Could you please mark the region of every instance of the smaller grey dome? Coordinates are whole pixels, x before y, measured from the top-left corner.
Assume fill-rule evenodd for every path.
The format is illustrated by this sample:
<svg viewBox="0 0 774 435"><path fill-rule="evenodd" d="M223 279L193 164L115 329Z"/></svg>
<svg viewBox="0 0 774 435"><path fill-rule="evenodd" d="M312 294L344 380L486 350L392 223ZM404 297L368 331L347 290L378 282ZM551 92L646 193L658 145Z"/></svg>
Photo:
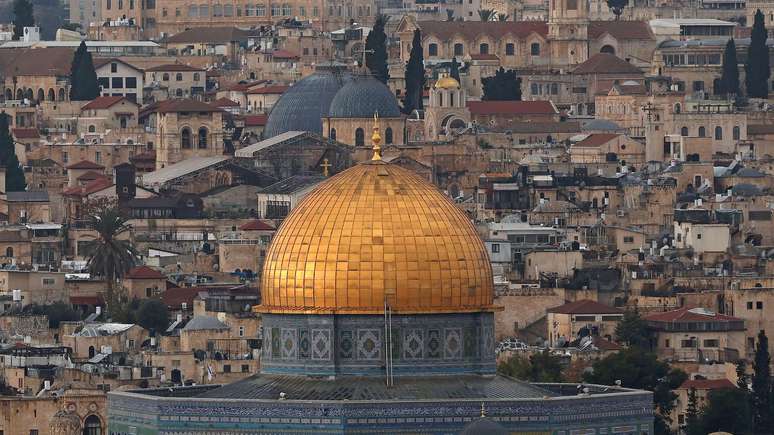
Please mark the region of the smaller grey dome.
<svg viewBox="0 0 774 435"><path fill-rule="evenodd" d="M334 118L372 118L376 112L381 118L396 118L402 116L396 98L387 86L378 80L370 77L357 77L342 87L336 94L331 102L328 116Z"/></svg>
<svg viewBox="0 0 774 435"><path fill-rule="evenodd" d="M583 124L582 129L584 131L607 131L614 132L622 130L619 125L612 121L604 119L595 119L586 122Z"/></svg>
<svg viewBox="0 0 774 435"><path fill-rule="evenodd" d="M460 435L506 435L511 433L501 425L487 417L482 417L468 423L463 429Z"/></svg>

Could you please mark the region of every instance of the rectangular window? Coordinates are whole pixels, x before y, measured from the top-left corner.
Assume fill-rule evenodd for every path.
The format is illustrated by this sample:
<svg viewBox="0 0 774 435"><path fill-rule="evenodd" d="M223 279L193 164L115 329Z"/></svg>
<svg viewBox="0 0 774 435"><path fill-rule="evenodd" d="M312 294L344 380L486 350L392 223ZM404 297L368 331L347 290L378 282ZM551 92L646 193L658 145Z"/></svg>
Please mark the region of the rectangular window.
<svg viewBox="0 0 774 435"><path fill-rule="evenodd" d="M756 309L761 310L763 309L763 302L761 301L757 301L756 304Z"/></svg>
<svg viewBox="0 0 774 435"><path fill-rule="evenodd" d="M492 253L499 253L500 251L500 245L498 244L493 244L491 245Z"/></svg>
<svg viewBox="0 0 774 435"><path fill-rule="evenodd" d="M665 339L665 348L670 348L670 346L671 344L669 339Z"/></svg>
<svg viewBox="0 0 774 435"><path fill-rule="evenodd" d="M630 236L626 236L623 238L623 242L626 243L630 243L628 244L634 243L634 238Z"/></svg>
<svg viewBox="0 0 774 435"><path fill-rule="evenodd" d="M760 210L754 211L752 210L748 212L749 220L763 221L767 221L771 220L772 214L771 210Z"/></svg>
<svg viewBox="0 0 774 435"><path fill-rule="evenodd" d="M612 321L617 322L621 320L622 318L622 316L618 315L603 315L601 318L602 321Z"/></svg>
<svg viewBox="0 0 774 435"><path fill-rule="evenodd" d="M125 82L125 87L128 88L137 88L137 78L135 77L126 77Z"/></svg>
<svg viewBox="0 0 774 435"><path fill-rule="evenodd" d="M231 373L231 365L224 365L223 368L223 373Z"/></svg>
<svg viewBox="0 0 774 435"><path fill-rule="evenodd" d="M111 87L115 89L116 88L123 88L124 86L124 82L123 77L113 77L111 80Z"/></svg>
<svg viewBox="0 0 774 435"><path fill-rule="evenodd" d="M748 301L746 304L748 310L752 310L753 308L753 303L752 301Z"/></svg>
<svg viewBox="0 0 774 435"><path fill-rule="evenodd" d="M249 372L249 365L245 364L241 365L241 370L244 374L245 373Z"/></svg>
<svg viewBox="0 0 774 435"><path fill-rule="evenodd" d="M575 321L584 322L592 322L596 320L596 317L592 315L578 315L574 316Z"/></svg>
<svg viewBox="0 0 774 435"><path fill-rule="evenodd" d="M67 163L68 161L68 154L67 152L63 152L62 155L62 161L63 163Z"/></svg>
<svg viewBox="0 0 774 435"><path fill-rule="evenodd" d="M240 326L238 331L239 337L244 337L245 333L245 328L244 326Z"/></svg>
<svg viewBox="0 0 774 435"><path fill-rule="evenodd" d="M100 77L102 78L98 78L98 82L100 86L103 90L105 89L109 89L110 87L109 78L105 77Z"/></svg>
<svg viewBox="0 0 774 435"><path fill-rule="evenodd" d="M703 340L703 346L706 348L715 348L719 347L719 340L717 339L707 339Z"/></svg>
<svg viewBox="0 0 774 435"><path fill-rule="evenodd" d="M95 162L97 163L101 163L101 152L95 152Z"/></svg>
<svg viewBox="0 0 774 435"><path fill-rule="evenodd" d="M118 63L115 62L111 63L111 73L117 73L117 64Z"/></svg>
<svg viewBox="0 0 774 435"><path fill-rule="evenodd" d="M506 55L511 56L515 54L515 47L513 43L507 43L506 46Z"/></svg>
<svg viewBox="0 0 774 435"><path fill-rule="evenodd" d="M53 278L43 278L42 280L42 284L45 286L50 286L55 284L55 279Z"/></svg>

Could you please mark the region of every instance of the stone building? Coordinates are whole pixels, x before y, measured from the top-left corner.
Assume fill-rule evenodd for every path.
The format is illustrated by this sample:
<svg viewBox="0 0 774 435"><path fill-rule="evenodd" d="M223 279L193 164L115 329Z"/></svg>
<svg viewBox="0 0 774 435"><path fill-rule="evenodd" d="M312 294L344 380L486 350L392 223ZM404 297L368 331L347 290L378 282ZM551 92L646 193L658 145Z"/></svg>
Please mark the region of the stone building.
<svg viewBox="0 0 774 435"><path fill-rule="evenodd" d="M39 103L45 101L69 101L69 75L74 51L66 47L47 47L45 48L17 48L0 50L0 76L2 80L3 96L5 100L21 100L25 99Z"/></svg>
<svg viewBox="0 0 774 435"><path fill-rule="evenodd" d="M193 99L202 97L206 88L206 75L204 70L190 66L178 63L174 64L160 65L145 69L145 76L144 81L150 88L158 88L166 90L167 98L186 98Z"/></svg>

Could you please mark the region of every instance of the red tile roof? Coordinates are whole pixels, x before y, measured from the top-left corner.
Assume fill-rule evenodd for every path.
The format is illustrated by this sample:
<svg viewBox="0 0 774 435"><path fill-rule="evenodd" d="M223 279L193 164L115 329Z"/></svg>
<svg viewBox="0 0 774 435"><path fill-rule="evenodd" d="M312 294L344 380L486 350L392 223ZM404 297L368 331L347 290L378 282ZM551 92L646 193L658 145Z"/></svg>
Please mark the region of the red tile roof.
<svg viewBox="0 0 774 435"><path fill-rule="evenodd" d="M173 72L203 72L204 70L200 68L196 68L185 64L174 63L172 64L168 64L160 65L148 68L144 71L153 72L164 72L168 71Z"/></svg>
<svg viewBox="0 0 774 435"><path fill-rule="evenodd" d="M107 177L104 174L96 172L97 171L90 170L78 177L77 176L77 180L84 181L89 181Z"/></svg>
<svg viewBox="0 0 774 435"><path fill-rule="evenodd" d="M142 109L143 114L158 112L159 113L182 112L221 112L222 110L212 105L199 101L188 99L170 99L154 103Z"/></svg>
<svg viewBox="0 0 774 435"><path fill-rule="evenodd" d="M603 145L620 136L619 134L599 133L601 134L591 134L584 139L572 145L572 147L577 147L581 148L588 147L598 147Z"/></svg>
<svg viewBox="0 0 774 435"><path fill-rule="evenodd" d="M282 94L288 90L291 86L283 85L270 85L268 86L259 87L251 89L246 92L251 95L260 94Z"/></svg>
<svg viewBox="0 0 774 435"><path fill-rule="evenodd" d="M591 21L589 25L588 32L589 38L597 39L606 33L619 40L651 40L655 39L648 22L644 21L626 21L622 20L614 21L609 21Z"/></svg>
<svg viewBox="0 0 774 435"><path fill-rule="evenodd" d="M73 57L74 49L67 47L41 47L39 48L30 48L6 49L0 50L0 73L4 73L5 77L20 76L65 76L69 75Z"/></svg>
<svg viewBox="0 0 774 435"><path fill-rule="evenodd" d="M494 22L464 21L460 22L456 21L449 22L445 21L421 21L416 24L421 28L423 39L433 35L444 41L452 40L455 35L459 35L468 40L474 40L482 35L486 35L496 40L504 39L508 34L518 38L524 38L530 34L535 33L545 37L548 33L548 26L546 22L534 21L507 21L503 22L499 21Z"/></svg>
<svg viewBox="0 0 774 435"><path fill-rule="evenodd" d="M280 49L281 50L276 50L269 53L274 59L298 59L299 55L295 53L288 50L284 50Z"/></svg>
<svg viewBox="0 0 774 435"><path fill-rule="evenodd" d="M87 160L82 160L72 164L66 167L66 169L104 169L104 166L98 164Z"/></svg>
<svg viewBox="0 0 774 435"><path fill-rule="evenodd" d="M250 127L265 126L268 119L268 115L247 115L243 117L245 127Z"/></svg>
<svg viewBox="0 0 774 435"><path fill-rule="evenodd" d="M465 104L472 114L477 115L512 114L539 114L552 115L559 113L550 101L469 101Z"/></svg>
<svg viewBox="0 0 774 435"><path fill-rule="evenodd" d="M64 195L85 197L93 193L104 189L109 187L114 184L107 178L103 177L90 182L83 186L77 186L64 189L63 192Z"/></svg>
<svg viewBox="0 0 774 435"><path fill-rule="evenodd" d="M621 350L622 346L618 344L600 337L594 337L592 340L594 346L603 351L614 351Z"/></svg>
<svg viewBox="0 0 774 435"><path fill-rule="evenodd" d="M187 310L193 310L193 302L200 292L207 290L199 287L173 287L175 288L170 288L163 292L161 298L164 303L169 307L173 309L179 309L182 307L182 303L187 303Z"/></svg>
<svg viewBox="0 0 774 435"><path fill-rule="evenodd" d="M700 308L683 307L679 309L661 313L653 314L645 317L645 320L652 322L737 322L743 319L716 313Z"/></svg>
<svg viewBox="0 0 774 435"><path fill-rule="evenodd" d="M211 103L213 105L217 107L239 107L239 103L236 102L227 98L223 97L216 100Z"/></svg>
<svg viewBox="0 0 774 435"><path fill-rule="evenodd" d="M33 128L13 128L12 131L13 136L17 139L37 139L41 137L37 129Z"/></svg>
<svg viewBox="0 0 774 435"><path fill-rule="evenodd" d="M719 379L715 380L705 379L696 379L694 380L688 380L684 381L684 383L680 385L679 389L686 389L695 388L698 390L711 390L731 388L737 388L732 382L727 379Z"/></svg>
<svg viewBox="0 0 774 435"><path fill-rule="evenodd" d="M133 279L164 279L165 275L152 268L143 265L133 268L126 273L126 278Z"/></svg>
<svg viewBox="0 0 774 435"><path fill-rule="evenodd" d="M551 313L566 314L623 314L622 310L591 300L581 300L572 302L556 307L548 309L547 312Z"/></svg>
<svg viewBox="0 0 774 435"><path fill-rule="evenodd" d="M240 230L245 231L274 231L275 227L259 219L255 219L251 221L244 224L240 226Z"/></svg>
<svg viewBox="0 0 774 435"><path fill-rule="evenodd" d="M577 66L572 72L574 74L636 74L643 75L642 71L638 68L625 60L618 57L612 54L604 53L597 53L584 62Z"/></svg>
<svg viewBox="0 0 774 435"><path fill-rule="evenodd" d="M498 56L494 54L471 54L470 57L473 60L491 60L495 61L500 60Z"/></svg>
<svg viewBox="0 0 774 435"><path fill-rule="evenodd" d="M85 105L81 107L81 110L96 110L107 109L117 104L123 100L129 102L134 105L138 105L122 96L100 96L91 101Z"/></svg>

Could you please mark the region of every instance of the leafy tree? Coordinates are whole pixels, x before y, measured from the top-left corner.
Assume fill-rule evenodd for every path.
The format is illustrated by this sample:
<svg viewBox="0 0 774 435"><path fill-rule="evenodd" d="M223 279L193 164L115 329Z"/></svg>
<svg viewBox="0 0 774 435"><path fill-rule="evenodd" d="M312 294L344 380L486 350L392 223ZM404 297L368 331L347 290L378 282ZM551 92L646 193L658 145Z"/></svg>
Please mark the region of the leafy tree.
<svg viewBox="0 0 774 435"><path fill-rule="evenodd" d="M521 79L514 70L506 70L502 67L496 71L495 76L482 78L483 95L481 100L492 101L517 101L521 100Z"/></svg>
<svg viewBox="0 0 774 435"><path fill-rule="evenodd" d="M493 9L480 9L479 11L478 9L478 14L482 22L486 22L494 20L496 16L496 11Z"/></svg>
<svg viewBox="0 0 774 435"><path fill-rule="evenodd" d="M584 374L584 379L588 382L599 384L611 385L620 380L623 387L642 389L653 391L654 405L657 411L655 426L657 434L669 434L669 426L672 420L671 416L677 396L672 390L676 389L687 379L687 375L681 370L672 369L667 363L658 361L655 354L638 347L630 347L619 352L608 356L594 363L592 367L592 372Z"/></svg>
<svg viewBox="0 0 774 435"><path fill-rule="evenodd" d="M699 426L703 434L715 432L726 432L736 434L751 434L750 426L751 418L748 398L746 391L738 388L727 388L710 391L708 395L706 405L701 414Z"/></svg>
<svg viewBox="0 0 774 435"><path fill-rule="evenodd" d="M736 362L737 387L745 391L750 391L747 383L746 374L746 361L743 359L741 359Z"/></svg>
<svg viewBox="0 0 774 435"><path fill-rule="evenodd" d="M764 14L758 9L754 17L754 19L751 36L751 41L748 50L747 62L745 66L746 75L745 79L747 96L751 98L767 98L769 78L771 74L769 62L769 53L766 43L767 35L767 31L764 24Z"/></svg>
<svg viewBox="0 0 774 435"><path fill-rule="evenodd" d="M618 341L629 346L637 346L645 349L649 348L650 340L650 333L646 323L637 310L635 309L626 311L616 327L615 333Z"/></svg>
<svg viewBox="0 0 774 435"><path fill-rule="evenodd" d="M121 277L135 265L137 257L137 252L129 240L123 238L131 229L127 219L117 207L107 207L96 210L86 218L88 227L97 233L97 239L87 246L88 267L92 274L103 277L106 281L107 287L107 298L106 303L108 307L116 301L113 291L116 280Z"/></svg>
<svg viewBox="0 0 774 435"><path fill-rule="evenodd" d="M688 392L688 401L686 409L686 435L704 435L700 425L699 416L696 387L691 387Z"/></svg>
<svg viewBox="0 0 774 435"><path fill-rule="evenodd" d="M772 405L772 388L770 368L770 364L771 360L768 348L768 340L765 331L761 330L758 335L758 341L753 364L752 391L753 419L756 431L756 433L763 433L761 430L774 428L774 419Z"/></svg>
<svg viewBox="0 0 774 435"><path fill-rule="evenodd" d="M81 313L77 311L70 305L60 301L47 305L32 304L25 307L24 312L29 314L40 315L47 315L50 329L57 329L62 321L76 321L81 320Z"/></svg>
<svg viewBox="0 0 774 435"><path fill-rule="evenodd" d="M543 352L531 355L527 358L517 355L510 358L506 361L500 363L498 367L498 371L503 374L518 379L534 382L562 382L562 368L560 358L552 355L546 349Z"/></svg>
<svg viewBox="0 0 774 435"><path fill-rule="evenodd" d="M459 82L461 82L460 77L459 68L459 64L456 59L456 57L453 57L449 75L453 78Z"/></svg>
<svg viewBox="0 0 774 435"><path fill-rule="evenodd" d="M136 315L137 323L144 328L149 330L162 331L169 325L169 315L167 305L157 299L148 299L142 301L139 306L139 309Z"/></svg>
<svg viewBox="0 0 774 435"><path fill-rule="evenodd" d="M24 191L26 187L26 183L24 173L21 167L16 154L14 142L9 130L10 116L1 111L0 116L0 165L5 166L5 192Z"/></svg>
<svg viewBox="0 0 774 435"><path fill-rule="evenodd" d="M423 49L421 43L421 34L418 28L414 32L410 57L406 67L405 77L406 85L406 93L403 106L404 113L409 114L416 110L423 110L423 104L422 96L425 82L425 72L423 56Z"/></svg>
<svg viewBox="0 0 774 435"><path fill-rule="evenodd" d="M100 88L94 67L91 53L88 52L85 42L82 41L75 53L72 61L70 73L70 99L73 101L89 101L97 98L100 94Z"/></svg>
<svg viewBox="0 0 774 435"><path fill-rule="evenodd" d="M607 0L607 5L614 14L616 16L616 20L619 20L622 14L624 9L628 4L628 0Z"/></svg>
<svg viewBox="0 0 774 435"><path fill-rule="evenodd" d="M508 21L509 15L505 13L501 13L497 14L497 20L501 22L504 22Z"/></svg>
<svg viewBox="0 0 774 435"><path fill-rule="evenodd" d="M33 15L33 4L28 0L14 0L13 7L14 20L13 21L13 40L20 40L23 35L24 27L32 27L36 24Z"/></svg>
<svg viewBox="0 0 774 435"><path fill-rule="evenodd" d="M387 84L389 78L388 65L387 38L385 31L385 26L389 18L388 16L380 14L377 18L373 27L367 36L365 45L366 53L366 65L371 73L380 81Z"/></svg>
<svg viewBox="0 0 774 435"><path fill-rule="evenodd" d="M720 89L716 89L714 93L721 95L735 95L739 93L739 76L737 54L734 39L732 38L727 43L723 54L722 73L719 84Z"/></svg>

